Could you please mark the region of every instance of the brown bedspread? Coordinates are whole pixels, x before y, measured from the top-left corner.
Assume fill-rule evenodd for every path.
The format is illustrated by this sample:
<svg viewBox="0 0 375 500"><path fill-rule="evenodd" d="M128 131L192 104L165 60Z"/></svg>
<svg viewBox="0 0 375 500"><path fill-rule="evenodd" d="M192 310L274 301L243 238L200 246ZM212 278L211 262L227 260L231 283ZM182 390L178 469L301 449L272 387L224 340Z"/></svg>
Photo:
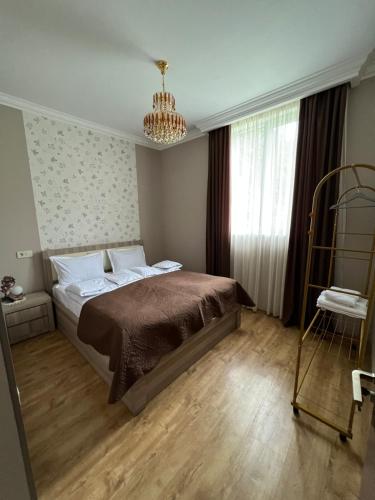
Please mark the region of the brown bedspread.
<svg viewBox="0 0 375 500"><path fill-rule="evenodd" d="M101 354L109 356L109 369L114 373L108 402L113 403L121 399L129 388L140 378L154 368L164 355L180 346L185 340L208 324L215 317L220 317L234 309L237 303L252 307L254 303L240 285L232 279L185 271L178 271L144 279L91 299L83 305L78 326L78 336L83 342L92 346Z"/></svg>

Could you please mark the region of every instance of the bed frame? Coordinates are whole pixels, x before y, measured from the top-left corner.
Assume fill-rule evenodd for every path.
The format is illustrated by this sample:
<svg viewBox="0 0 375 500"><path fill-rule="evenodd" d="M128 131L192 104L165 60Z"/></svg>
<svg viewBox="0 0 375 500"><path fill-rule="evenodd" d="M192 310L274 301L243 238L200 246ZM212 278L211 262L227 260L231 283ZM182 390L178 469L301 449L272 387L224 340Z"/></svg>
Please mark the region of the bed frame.
<svg viewBox="0 0 375 500"><path fill-rule="evenodd" d="M220 318L215 318L206 326L183 343L180 347L164 356L153 370L141 378L130 388L122 399L132 414L136 415L141 412L148 402L191 366L228 334L241 326L241 309L239 305L233 312L227 314ZM59 301L53 297L58 331L62 332L93 367L102 378L110 385L112 381L113 373L108 370L109 358L99 353L92 347L80 341L77 335L78 318ZM46 290L51 293L53 285L56 281L56 276L49 257L55 255L83 254L105 249L123 247L142 244L141 240L129 242L82 247L47 250L43 252L43 262ZM107 261L104 267L109 270Z"/></svg>

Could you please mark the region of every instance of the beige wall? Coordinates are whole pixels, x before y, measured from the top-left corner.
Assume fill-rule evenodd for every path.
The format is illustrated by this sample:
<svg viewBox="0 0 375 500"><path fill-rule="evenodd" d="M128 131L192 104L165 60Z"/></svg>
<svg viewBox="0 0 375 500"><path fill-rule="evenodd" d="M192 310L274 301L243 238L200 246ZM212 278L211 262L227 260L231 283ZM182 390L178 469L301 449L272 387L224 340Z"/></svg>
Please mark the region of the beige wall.
<svg viewBox="0 0 375 500"><path fill-rule="evenodd" d="M347 137L344 162L348 164L355 163L375 164L375 77L362 82L359 86L350 90L348 103L347 118ZM351 232L372 233L374 229L375 209L358 209L344 210L340 212L340 223L345 232ZM361 290L365 285L365 279L367 275L367 265L364 261L348 260L340 260L337 268L340 284L350 288ZM344 245L348 248L360 248L370 250L371 237L346 236L344 241L339 241L340 246ZM354 175L349 169L343 173L341 179L341 188L342 192L354 185ZM375 186L375 173L362 169L358 171L362 183ZM366 253L359 256L366 258Z"/></svg>
<svg viewBox="0 0 375 500"><path fill-rule="evenodd" d="M363 81L358 87L351 89L349 97L347 123L347 136L346 159L347 163L365 163L375 165L375 77ZM375 226L375 208L365 208L358 210L354 209L346 211L346 231L373 233ZM346 261L344 268L344 277L346 285L356 289L361 289L364 285L365 278L367 274L367 266L359 261ZM371 250L371 237L350 237L345 240L346 247L351 248L358 245L364 249ZM375 174L370 171L360 170L360 180L364 184L375 186ZM373 369L375 366L375 320L372 324L372 349ZM344 186L349 187L353 185L353 177L348 174L343 179ZM368 257L364 253L362 257Z"/></svg>
<svg viewBox="0 0 375 500"><path fill-rule="evenodd" d="M348 108L348 122L347 131L348 135L347 144L347 159L348 163L357 162L375 164L375 77L362 81L360 85L350 90Z"/></svg>
<svg viewBox="0 0 375 500"><path fill-rule="evenodd" d="M138 187L139 209L141 235L144 245L147 261L150 265L164 259L164 253L163 249L164 245L163 237L162 214L161 159L161 152L152 149L136 145L136 152L137 175Z"/></svg>
<svg viewBox="0 0 375 500"><path fill-rule="evenodd" d="M205 272L205 250L206 216L207 179L208 171L208 135L204 137L175 146L162 152L162 185L163 229L165 258L182 262L186 269Z"/></svg>
<svg viewBox="0 0 375 500"><path fill-rule="evenodd" d="M18 284L23 285L25 292L43 289L43 281L39 238L28 159L22 114L20 111L0 105L0 170L1 174L0 191L0 227L1 231L0 244L0 278L6 274L14 276ZM16 250L33 250L34 258L16 259Z"/></svg>

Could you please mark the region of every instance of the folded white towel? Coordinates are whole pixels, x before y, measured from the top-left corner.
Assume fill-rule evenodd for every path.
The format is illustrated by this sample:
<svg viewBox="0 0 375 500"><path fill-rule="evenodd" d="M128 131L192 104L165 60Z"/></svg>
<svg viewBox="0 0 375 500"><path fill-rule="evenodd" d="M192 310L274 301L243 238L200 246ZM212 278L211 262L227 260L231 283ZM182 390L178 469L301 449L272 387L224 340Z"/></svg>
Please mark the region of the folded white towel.
<svg viewBox="0 0 375 500"><path fill-rule="evenodd" d="M337 313L346 315L351 317L365 319L367 315L368 300L359 297L357 302L354 307L349 307L345 305L334 302L328 299L326 295L326 291L323 291L319 296L317 302L317 307L323 310L328 310Z"/></svg>
<svg viewBox="0 0 375 500"><path fill-rule="evenodd" d="M78 282L70 284L66 287L66 291L72 293L81 297L87 297L96 295L107 286L107 284L104 278L98 278Z"/></svg>
<svg viewBox="0 0 375 500"><path fill-rule="evenodd" d="M174 270L182 268L182 264L177 262L168 260L164 260L153 265L152 267L158 268L160 269L167 270L174 269Z"/></svg>
<svg viewBox="0 0 375 500"><path fill-rule="evenodd" d="M334 286L330 287L330 291L331 290L339 292L344 292L349 293L353 295L360 295L360 292L355 290L345 288L335 287L337 286Z"/></svg>
<svg viewBox="0 0 375 500"><path fill-rule="evenodd" d="M140 275L132 271L128 270L127 270L120 273L106 273L105 275L106 279L120 286L126 285L139 280L142 279Z"/></svg>
<svg viewBox="0 0 375 500"><path fill-rule="evenodd" d="M171 272L178 271L182 270L182 267L179 266L175 266L177 267L173 267L168 269L165 269L161 270L165 273L169 273Z"/></svg>
<svg viewBox="0 0 375 500"><path fill-rule="evenodd" d="M130 270L132 271L140 276L144 278L151 277L157 275L162 274L166 271L150 266L136 266L138 267L134 267Z"/></svg>
<svg viewBox="0 0 375 500"><path fill-rule="evenodd" d="M349 307L355 307L360 297L357 295L349 295L348 293L344 293L336 291L332 291L331 289L325 291L325 295L326 299L336 303L339 304Z"/></svg>

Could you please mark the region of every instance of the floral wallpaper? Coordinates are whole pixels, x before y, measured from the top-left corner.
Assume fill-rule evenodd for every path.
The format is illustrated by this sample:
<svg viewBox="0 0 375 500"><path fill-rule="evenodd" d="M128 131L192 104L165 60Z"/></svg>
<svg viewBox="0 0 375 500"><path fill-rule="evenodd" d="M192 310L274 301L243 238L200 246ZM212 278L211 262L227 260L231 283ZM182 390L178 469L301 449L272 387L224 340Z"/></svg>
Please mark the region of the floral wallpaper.
<svg viewBox="0 0 375 500"><path fill-rule="evenodd" d="M105 135L94 131L27 112L23 114L33 189L42 249L75 246L133 240L140 238L136 165L134 144L120 138Z"/></svg>

